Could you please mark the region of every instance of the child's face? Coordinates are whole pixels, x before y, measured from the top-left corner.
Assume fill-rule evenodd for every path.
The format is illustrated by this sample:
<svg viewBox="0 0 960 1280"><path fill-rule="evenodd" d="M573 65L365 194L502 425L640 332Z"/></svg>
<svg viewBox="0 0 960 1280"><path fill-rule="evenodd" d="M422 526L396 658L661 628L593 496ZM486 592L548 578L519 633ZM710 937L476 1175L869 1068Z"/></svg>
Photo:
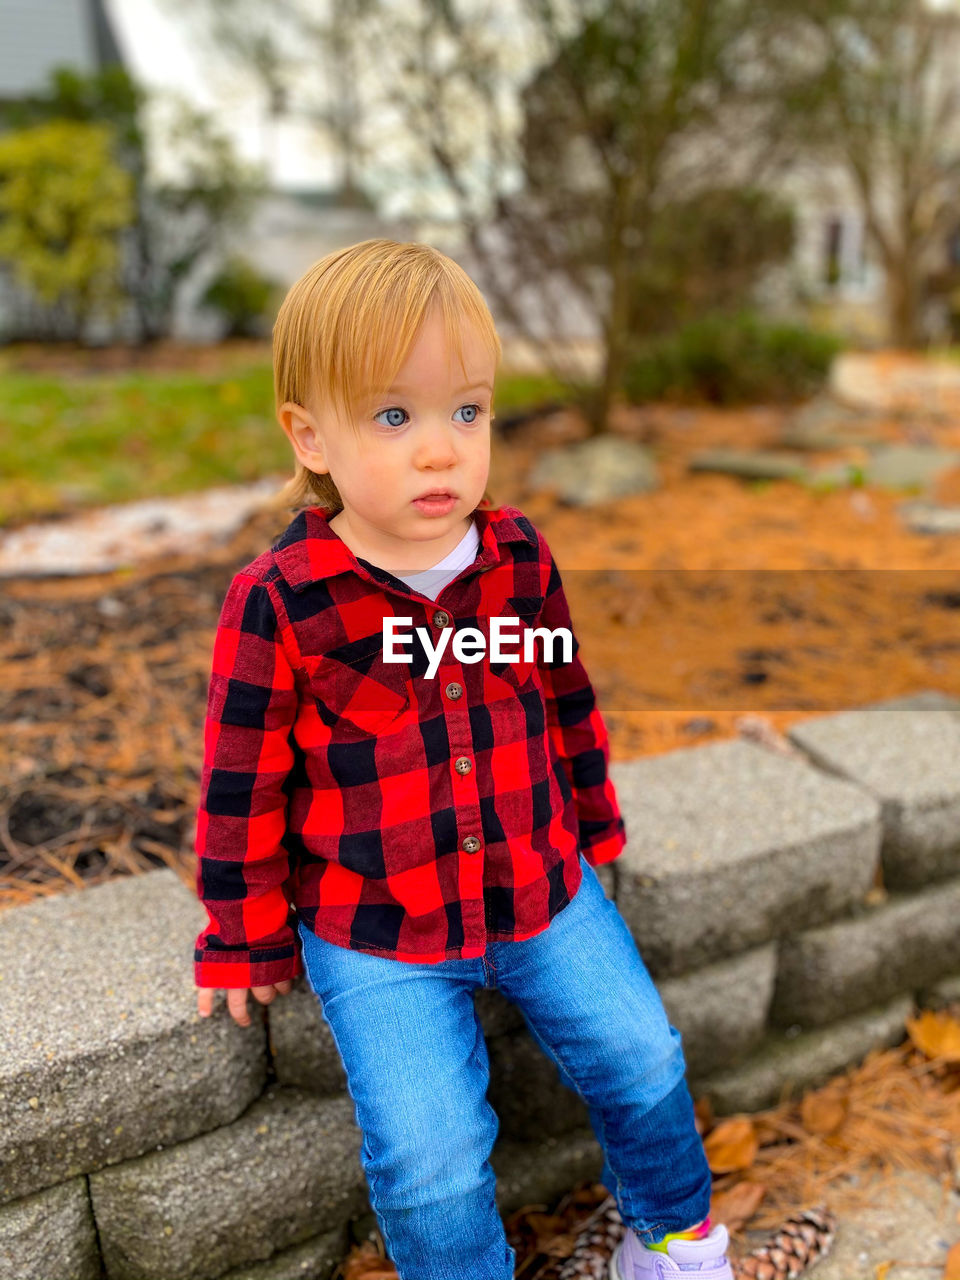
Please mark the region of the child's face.
<svg viewBox="0 0 960 1280"><path fill-rule="evenodd" d="M490 413L496 365L470 325L463 332L464 378L455 352L447 349L440 315L434 309L428 312L418 336L390 391L356 411L357 434L320 405L312 412L288 402L278 415L299 460L313 472L330 474L342 498L348 525L357 539L371 543L449 541L481 500L488 480L490 460ZM442 507L418 505L414 499L433 488L448 490L455 499Z"/></svg>

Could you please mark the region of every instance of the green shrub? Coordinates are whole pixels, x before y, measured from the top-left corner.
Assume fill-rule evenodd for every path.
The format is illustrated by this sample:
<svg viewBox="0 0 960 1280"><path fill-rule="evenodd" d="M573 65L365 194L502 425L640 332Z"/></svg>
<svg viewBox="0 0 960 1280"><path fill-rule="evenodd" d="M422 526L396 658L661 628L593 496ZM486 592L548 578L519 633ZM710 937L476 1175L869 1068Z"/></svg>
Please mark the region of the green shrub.
<svg viewBox="0 0 960 1280"><path fill-rule="evenodd" d="M51 120L0 135L0 261L14 268L18 282L45 303L67 307L79 328L99 305L117 311L121 298L122 236L135 217L133 178L112 159L114 132L109 124L69 120Z"/></svg>
<svg viewBox="0 0 960 1280"><path fill-rule="evenodd" d="M267 326L267 316L278 288L276 282L263 276L246 260L236 256L228 259L205 291L202 301L219 312L226 322L225 337L263 337Z"/></svg>
<svg viewBox="0 0 960 1280"><path fill-rule="evenodd" d="M831 362L843 344L837 336L788 323L767 321L754 312L743 310L731 314L715 312L682 327L674 334L638 344L628 361L624 379L624 393L633 404L653 400L705 401L723 405L761 401L796 400L812 394L825 381Z"/></svg>

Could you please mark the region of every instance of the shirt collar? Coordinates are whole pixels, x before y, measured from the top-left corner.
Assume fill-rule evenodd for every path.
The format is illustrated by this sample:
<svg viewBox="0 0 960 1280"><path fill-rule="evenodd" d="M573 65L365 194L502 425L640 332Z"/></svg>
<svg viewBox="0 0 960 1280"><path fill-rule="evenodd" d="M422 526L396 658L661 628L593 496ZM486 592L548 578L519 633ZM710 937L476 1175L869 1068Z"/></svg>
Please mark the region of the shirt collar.
<svg viewBox="0 0 960 1280"><path fill-rule="evenodd" d="M345 572L352 572L381 587L383 571L378 569L376 576L350 550L328 523L335 513L321 506L311 506L297 514L272 549L275 563L282 577L293 590L301 590L309 584ZM481 568L499 563L501 559L500 544L520 541L536 545L536 533L519 510L511 507L478 507L472 513L481 539L474 565Z"/></svg>

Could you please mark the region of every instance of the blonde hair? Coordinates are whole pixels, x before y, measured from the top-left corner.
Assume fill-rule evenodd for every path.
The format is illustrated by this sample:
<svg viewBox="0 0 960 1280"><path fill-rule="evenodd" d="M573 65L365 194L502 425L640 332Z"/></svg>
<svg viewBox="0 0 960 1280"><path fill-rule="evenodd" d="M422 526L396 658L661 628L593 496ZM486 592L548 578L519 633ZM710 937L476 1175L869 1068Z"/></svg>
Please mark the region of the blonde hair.
<svg viewBox="0 0 960 1280"><path fill-rule="evenodd" d="M288 400L308 409L313 404L328 402L341 420L350 420L359 402L388 388L403 364L431 304L439 306L448 344L456 349L461 367L465 371L461 329L465 321L474 325L499 369L501 346L491 314L478 287L458 263L427 244L375 238L332 252L312 265L291 287L280 306L273 329L273 367L276 412ZM295 474L276 497L276 507L320 505L339 512L344 504L330 473L315 474L296 459ZM493 502L485 490L480 506Z"/></svg>

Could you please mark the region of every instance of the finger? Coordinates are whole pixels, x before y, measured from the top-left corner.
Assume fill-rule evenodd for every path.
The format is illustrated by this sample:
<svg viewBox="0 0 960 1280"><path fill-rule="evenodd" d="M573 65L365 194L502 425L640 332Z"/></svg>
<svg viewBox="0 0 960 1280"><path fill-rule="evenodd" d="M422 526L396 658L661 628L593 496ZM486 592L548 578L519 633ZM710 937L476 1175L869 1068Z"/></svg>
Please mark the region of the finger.
<svg viewBox="0 0 960 1280"><path fill-rule="evenodd" d="M276 990L273 984L252 987L251 991L255 999L262 1004L268 1004L276 997Z"/></svg>
<svg viewBox="0 0 960 1280"><path fill-rule="evenodd" d="M239 1025L246 1026L251 1024L247 1008L247 989L237 988L228 990L227 995L227 1002L229 1011Z"/></svg>
<svg viewBox="0 0 960 1280"><path fill-rule="evenodd" d="M283 994L289 993L292 988L292 980L288 979L289 980L283 980L275 984L278 991Z"/></svg>
<svg viewBox="0 0 960 1280"><path fill-rule="evenodd" d="M211 988L197 988L197 1005L199 1016L208 1017L212 1012L215 989Z"/></svg>

